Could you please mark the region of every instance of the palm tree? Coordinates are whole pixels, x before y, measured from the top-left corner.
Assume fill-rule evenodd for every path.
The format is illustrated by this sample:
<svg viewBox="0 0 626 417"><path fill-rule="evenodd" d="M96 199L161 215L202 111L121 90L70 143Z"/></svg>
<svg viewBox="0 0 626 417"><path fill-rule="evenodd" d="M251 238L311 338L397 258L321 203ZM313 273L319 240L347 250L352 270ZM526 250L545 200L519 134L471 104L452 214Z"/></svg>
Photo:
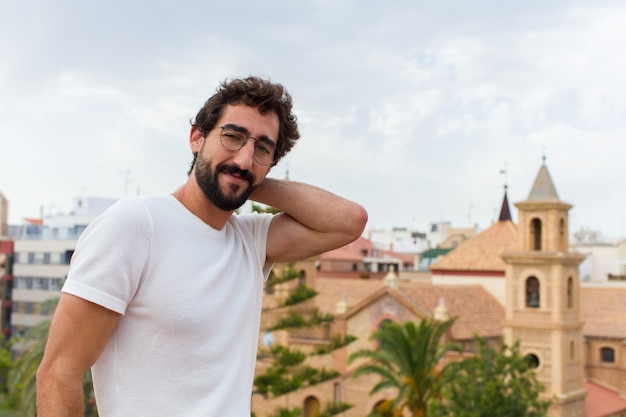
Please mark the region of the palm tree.
<svg viewBox="0 0 626 417"><path fill-rule="evenodd" d="M12 365L7 378L8 395L16 404L12 406L13 410L0 410L0 417L34 417L36 413L36 381L35 374L42 360L51 321L46 320L29 329L22 338L17 338L16 342L22 346L21 352ZM96 417L98 414L90 400L94 398L90 372L87 372L83 380L83 387L85 402L85 416ZM43 302L41 308L52 312L58 303L58 297Z"/></svg>
<svg viewBox="0 0 626 417"><path fill-rule="evenodd" d="M446 353L452 351L461 351L461 347L454 343L441 343L443 337L453 323L454 319L442 322L424 318L418 325L411 321L400 324L393 322L386 322L371 338L378 341L378 346L375 350L363 349L352 354L349 359L350 363L358 358L368 358L367 362L357 368L354 377L366 374L378 374L382 379L370 390L370 395L389 388L397 390L397 395L395 399L382 402L373 415L402 416L405 409L408 409L413 417L426 417L429 399L439 397L442 386L442 379L449 366L440 366L441 361Z"/></svg>
<svg viewBox="0 0 626 417"><path fill-rule="evenodd" d="M35 385L35 375L42 358L50 322L45 321L29 329L20 341L24 349L18 357L8 376L8 385L11 391L18 395L18 415L21 417L28 417L35 416L36 412L35 407L36 394Z"/></svg>

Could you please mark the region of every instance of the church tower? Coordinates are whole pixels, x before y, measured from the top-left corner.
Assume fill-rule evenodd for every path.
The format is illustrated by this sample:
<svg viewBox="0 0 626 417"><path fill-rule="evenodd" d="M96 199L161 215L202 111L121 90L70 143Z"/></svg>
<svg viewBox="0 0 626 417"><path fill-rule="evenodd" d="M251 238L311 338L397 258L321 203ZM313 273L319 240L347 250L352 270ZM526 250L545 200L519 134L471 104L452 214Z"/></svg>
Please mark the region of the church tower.
<svg viewBox="0 0 626 417"><path fill-rule="evenodd" d="M519 339L522 352L536 369L538 378L546 387L546 396L553 399L549 417L584 417L584 401L586 393L583 386L583 355L584 351L582 331L583 323L580 319L580 286L578 266L584 258L581 254L569 252L568 213L572 206L560 200L546 166L545 157L528 199L515 204L519 211L518 236L518 250L503 253L502 258L506 265L506 295L504 329L505 342L510 345Z"/></svg>

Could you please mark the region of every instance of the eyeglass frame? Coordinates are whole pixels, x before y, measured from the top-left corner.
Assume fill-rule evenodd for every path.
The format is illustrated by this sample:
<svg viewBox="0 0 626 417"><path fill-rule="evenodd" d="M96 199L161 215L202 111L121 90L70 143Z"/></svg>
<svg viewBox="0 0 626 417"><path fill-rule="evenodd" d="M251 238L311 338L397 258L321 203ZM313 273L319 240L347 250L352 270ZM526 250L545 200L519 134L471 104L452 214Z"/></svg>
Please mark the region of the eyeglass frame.
<svg viewBox="0 0 626 417"><path fill-rule="evenodd" d="M277 144L270 138L264 135L259 138L254 137L249 135L247 129L237 125L227 124L220 127L221 131L219 136L221 145L227 150L232 152L240 150L247 144L249 139L252 139L255 143L255 148L253 154L254 161L260 165L265 166L270 166L276 163L278 154ZM241 140L238 148L232 149L226 146L223 141L224 129L230 129L234 131L234 133L245 135L245 139ZM267 147L271 144L273 148L273 154L271 162L267 163L262 162L257 159L256 146L260 145ZM234 135L239 138L239 135Z"/></svg>

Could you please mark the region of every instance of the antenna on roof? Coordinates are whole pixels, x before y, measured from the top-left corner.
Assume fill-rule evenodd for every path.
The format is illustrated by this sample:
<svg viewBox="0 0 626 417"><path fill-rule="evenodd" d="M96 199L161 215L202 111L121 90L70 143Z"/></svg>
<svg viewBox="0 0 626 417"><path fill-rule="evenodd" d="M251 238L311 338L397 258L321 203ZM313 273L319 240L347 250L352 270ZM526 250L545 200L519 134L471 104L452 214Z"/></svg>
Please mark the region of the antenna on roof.
<svg viewBox="0 0 626 417"><path fill-rule="evenodd" d="M503 167L504 168L500 169L500 174L503 175L504 175L504 184L506 188L508 181L507 172L507 168L508 164L509 163L505 162Z"/></svg>

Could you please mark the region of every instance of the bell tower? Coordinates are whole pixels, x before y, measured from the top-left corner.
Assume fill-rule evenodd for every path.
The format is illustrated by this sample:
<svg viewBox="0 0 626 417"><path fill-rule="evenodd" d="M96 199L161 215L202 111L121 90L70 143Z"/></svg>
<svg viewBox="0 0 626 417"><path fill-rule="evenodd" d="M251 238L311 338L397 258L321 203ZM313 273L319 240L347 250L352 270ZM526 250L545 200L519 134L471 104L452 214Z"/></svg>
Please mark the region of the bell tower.
<svg viewBox="0 0 626 417"><path fill-rule="evenodd" d="M546 397L554 399L549 411L549 417L584 417L584 401L586 393L583 386L584 374L584 352L582 331L583 323L580 319L580 284L578 267L585 257L569 251L568 213L572 206L560 200L546 166L545 157L527 200L515 204L519 211L518 250L503 253L502 258L506 265L506 295L504 329L505 342L510 345L519 339L521 350L536 369L538 379L546 386Z"/></svg>

